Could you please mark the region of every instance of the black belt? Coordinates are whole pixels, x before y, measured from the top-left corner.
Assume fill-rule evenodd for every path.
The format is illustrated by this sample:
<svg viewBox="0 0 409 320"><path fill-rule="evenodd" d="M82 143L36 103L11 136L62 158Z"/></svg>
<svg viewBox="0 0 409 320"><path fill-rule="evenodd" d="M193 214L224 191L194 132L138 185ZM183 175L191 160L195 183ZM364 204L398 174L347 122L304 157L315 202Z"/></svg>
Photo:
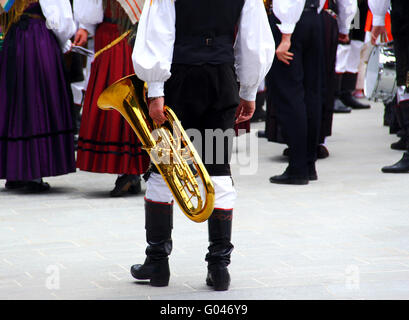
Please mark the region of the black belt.
<svg viewBox="0 0 409 320"><path fill-rule="evenodd" d="M310 7L305 7L303 11L306 12L313 12L311 11L317 12L318 8L319 7L312 6Z"/></svg>
<svg viewBox="0 0 409 320"><path fill-rule="evenodd" d="M177 35L176 39L175 44L190 44L199 45L212 46L215 44L229 44L229 45L234 43L234 38L230 35L209 36L211 35L207 36L182 36L178 37Z"/></svg>
<svg viewBox="0 0 409 320"><path fill-rule="evenodd" d="M103 22L108 23L115 24L119 24L120 21L119 20L107 17L104 17Z"/></svg>

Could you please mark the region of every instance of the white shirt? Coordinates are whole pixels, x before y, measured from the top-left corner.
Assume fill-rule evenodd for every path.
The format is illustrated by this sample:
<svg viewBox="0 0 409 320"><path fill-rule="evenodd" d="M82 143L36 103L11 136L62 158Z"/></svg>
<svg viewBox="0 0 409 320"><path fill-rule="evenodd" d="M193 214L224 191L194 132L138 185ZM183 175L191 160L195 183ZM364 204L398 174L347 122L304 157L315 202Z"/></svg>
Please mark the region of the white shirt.
<svg viewBox="0 0 409 320"><path fill-rule="evenodd" d="M136 74L140 79L148 83L148 97L164 96L164 82L169 79L171 75L170 71L172 62L175 38L175 27L176 17L174 0L155 0L145 2L139 25L132 57ZM275 53L275 44L262 0L245 0L238 26L238 32L234 46L236 74L240 83L240 97L245 100L255 101L258 87L265 77L271 67Z"/></svg>
<svg viewBox="0 0 409 320"><path fill-rule="evenodd" d="M385 16L390 6L390 0L369 0L368 3L370 9L373 14L373 25L376 26L384 26L385 24Z"/></svg>
<svg viewBox="0 0 409 320"><path fill-rule="evenodd" d="M75 21L79 23L79 28L86 29L91 36L95 34L95 30L97 25L103 22L104 15L103 4L102 0L74 0L73 5L74 15Z"/></svg>
<svg viewBox="0 0 409 320"><path fill-rule="evenodd" d="M301 17L302 13L304 9L306 0L273 0L273 9L275 16L282 22L278 26L281 32L287 34L293 34L296 24ZM339 29L340 33L345 34L349 33L351 23L357 11L357 0L337 0L338 8L338 21ZM317 11L320 13L325 4L326 0L320 0L320 6Z"/></svg>
<svg viewBox="0 0 409 320"><path fill-rule="evenodd" d="M71 43L70 38L74 35L76 31L76 27L75 23L73 19L72 8L69 0L61 0L57 1L53 0L40 0L39 3L41 7L43 13L46 19L46 25L48 29L52 30L57 37L64 52L68 51L71 47Z"/></svg>

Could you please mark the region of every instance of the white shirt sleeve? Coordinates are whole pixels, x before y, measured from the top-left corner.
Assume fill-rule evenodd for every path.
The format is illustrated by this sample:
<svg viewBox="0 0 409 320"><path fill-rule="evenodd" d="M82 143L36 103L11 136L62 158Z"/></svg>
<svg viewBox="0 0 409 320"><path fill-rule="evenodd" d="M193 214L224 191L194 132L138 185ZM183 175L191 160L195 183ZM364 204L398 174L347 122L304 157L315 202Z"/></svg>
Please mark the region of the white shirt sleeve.
<svg viewBox="0 0 409 320"><path fill-rule="evenodd" d="M349 34L350 28L351 28L351 24L358 10L357 0L339 0L337 1L338 7L338 20L339 32L343 34Z"/></svg>
<svg viewBox="0 0 409 320"><path fill-rule="evenodd" d="M74 17L75 21L79 23L79 28L86 29L91 36L95 34L95 30L97 25L103 22L104 14L103 5L102 0L74 0L73 5Z"/></svg>
<svg viewBox="0 0 409 320"><path fill-rule="evenodd" d="M70 38L75 34L76 30L76 25L73 19L72 7L69 0L40 0L39 2L43 13L46 19L47 28L53 31L59 40L61 46L64 52L68 51L71 47L71 43Z"/></svg>
<svg viewBox="0 0 409 320"><path fill-rule="evenodd" d="M275 15L281 22L278 26L281 32L285 34L292 34L295 28L297 22L299 21L305 6L305 0L273 0L273 11Z"/></svg>
<svg viewBox="0 0 409 320"><path fill-rule="evenodd" d="M173 53L175 38L175 21L176 17L174 0L165 0L155 1L145 1L145 3L139 23L132 57L136 76L148 84L148 97L164 96L164 82L169 79L171 75L170 71L173 57Z"/></svg>
<svg viewBox="0 0 409 320"><path fill-rule="evenodd" d="M258 87L265 77L272 65L275 54L275 44L263 2L258 0L246 0L241 14L235 46L235 63L236 71L240 85L240 97L245 100L250 101L255 101Z"/></svg>
<svg viewBox="0 0 409 320"><path fill-rule="evenodd" d="M373 25L376 26L384 26L385 24L385 16L390 6L390 0L369 0L368 3L370 9L373 14Z"/></svg>

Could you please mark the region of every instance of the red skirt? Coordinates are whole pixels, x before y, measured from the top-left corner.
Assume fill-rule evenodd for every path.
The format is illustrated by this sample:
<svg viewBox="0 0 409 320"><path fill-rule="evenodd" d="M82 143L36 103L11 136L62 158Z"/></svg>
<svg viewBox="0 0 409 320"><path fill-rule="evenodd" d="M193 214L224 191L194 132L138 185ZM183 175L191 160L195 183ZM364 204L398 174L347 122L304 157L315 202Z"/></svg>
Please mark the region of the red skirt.
<svg viewBox="0 0 409 320"><path fill-rule="evenodd" d="M118 80L124 77L134 73L131 55L133 51L125 39L96 58L92 65L90 78L85 98L78 144L77 167L81 170L100 173L131 174L141 174L146 172L150 162L148 154L141 149L141 145L136 135L123 117L116 111L103 111L97 107L97 101L103 90ZM103 23L97 28L95 39L95 51L102 49L120 36L116 24Z"/></svg>

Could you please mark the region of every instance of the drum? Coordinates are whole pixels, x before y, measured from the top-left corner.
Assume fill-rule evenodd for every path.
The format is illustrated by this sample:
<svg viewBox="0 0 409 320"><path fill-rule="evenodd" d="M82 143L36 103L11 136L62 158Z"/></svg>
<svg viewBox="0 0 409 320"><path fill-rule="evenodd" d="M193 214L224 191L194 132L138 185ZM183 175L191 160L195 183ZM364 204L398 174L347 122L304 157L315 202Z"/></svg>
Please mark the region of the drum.
<svg viewBox="0 0 409 320"><path fill-rule="evenodd" d="M383 45L378 45L373 48L368 60L366 72L364 89L365 95L368 99L376 101L380 100L383 101L387 101L393 99L397 92L396 77L396 60L393 47L390 43Z"/></svg>

